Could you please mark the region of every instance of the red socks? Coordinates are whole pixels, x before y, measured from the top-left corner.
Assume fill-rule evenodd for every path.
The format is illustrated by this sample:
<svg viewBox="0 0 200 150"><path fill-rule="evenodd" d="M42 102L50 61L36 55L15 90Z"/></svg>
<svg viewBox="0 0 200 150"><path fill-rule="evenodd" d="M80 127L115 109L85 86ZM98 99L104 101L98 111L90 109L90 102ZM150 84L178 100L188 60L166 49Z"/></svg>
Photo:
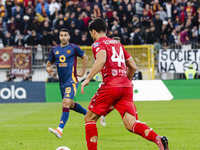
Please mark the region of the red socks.
<svg viewBox="0 0 200 150"><path fill-rule="evenodd" d="M150 129L148 126L143 123L137 122L135 122L132 128L133 133L135 133L150 141L152 141L157 144L157 140L156 137L158 136L152 129L147 136L146 134L145 136L145 131L146 129Z"/></svg>
<svg viewBox="0 0 200 150"><path fill-rule="evenodd" d="M97 127L96 126L96 122L94 121L89 121L85 123L85 126L86 138L88 150L97 150L97 141L95 142L91 142L91 138L95 136L98 136Z"/></svg>

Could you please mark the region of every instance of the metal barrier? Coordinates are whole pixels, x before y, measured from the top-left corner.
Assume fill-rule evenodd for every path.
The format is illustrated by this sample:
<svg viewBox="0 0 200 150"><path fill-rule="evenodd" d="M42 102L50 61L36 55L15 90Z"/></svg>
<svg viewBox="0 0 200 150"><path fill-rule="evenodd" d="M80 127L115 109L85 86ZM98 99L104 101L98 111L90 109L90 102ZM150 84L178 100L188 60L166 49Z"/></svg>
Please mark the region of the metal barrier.
<svg viewBox="0 0 200 150"><path fill-rule="evenodd" d="M126 50L130 53L136 63L137 67L138 65L138 70L142 72L143 79L155 79L154 70L154 65L155 67L154 60L154 46L152 45L140 45L136 46L128 45L129 46L124 46ZM33 74L39 70L44 71L44 74L42 80L46 77L45 72L46 63L48 59L48 57L52 47L50 46L39 46L41 45L37 46L31 47L32 53L32 68ZM92 46L81 46L80 48L85 51L85 52L88 57L88 63L87 70L90 70L92 66L94 63L93 53L91 47ZM78 60L77 67L78 69L82 67L81 60L79 57ZM34 81L41 81L41 79L37 79ZM9 72L9 69L6 69L7 72Z"/></svg>
<svg viewBox="0 0 200 150"><path fill-rule="evenodd" d="M143 77L143 79L155 79L154 70L154 65L155 67L154 60L154 46L152 45L126 45L128 46L124 46L127 52L129 52L133 58L138 68L142 73ZM85 52L88 57L88 64L87 68L91 68L94 62L93 54L92 51L91 46L81 46L80 48L85 51ZM78 59L78 68L81 67L81 61L82 60Z"/></svg>

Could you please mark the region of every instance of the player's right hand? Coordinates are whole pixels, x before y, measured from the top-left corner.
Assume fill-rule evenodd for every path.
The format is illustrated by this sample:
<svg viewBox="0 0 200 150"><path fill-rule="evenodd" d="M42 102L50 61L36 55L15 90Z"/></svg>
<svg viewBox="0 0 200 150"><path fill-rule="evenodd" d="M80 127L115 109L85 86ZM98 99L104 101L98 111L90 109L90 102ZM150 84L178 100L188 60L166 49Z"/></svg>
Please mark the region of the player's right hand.
<svg viewBox="0 0 200 150"><path fill-rule="evenodd" d="M81 94L84 94L84 87L89 84L90 80L85 79L83 83L81 85Z"/></svg>
<svg viewBox="0 0 200 150"><path fill-rule="evenodd" d="M47 73L52 74L54 72L53 67L52 65L51 67L47 67L46 69Z"/></svg>

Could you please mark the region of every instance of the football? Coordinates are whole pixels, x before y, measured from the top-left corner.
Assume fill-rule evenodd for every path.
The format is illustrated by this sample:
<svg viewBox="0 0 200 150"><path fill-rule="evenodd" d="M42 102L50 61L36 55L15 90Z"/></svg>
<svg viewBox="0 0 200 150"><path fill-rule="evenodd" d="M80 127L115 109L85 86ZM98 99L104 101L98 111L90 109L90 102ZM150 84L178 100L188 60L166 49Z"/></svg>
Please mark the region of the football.
<svg viewBox="0 0 200 150"><path fill-rule="evenodd" d="M65 146L60 146L62 147L59 147L55 150L71 150L69 148Z"/></svg>

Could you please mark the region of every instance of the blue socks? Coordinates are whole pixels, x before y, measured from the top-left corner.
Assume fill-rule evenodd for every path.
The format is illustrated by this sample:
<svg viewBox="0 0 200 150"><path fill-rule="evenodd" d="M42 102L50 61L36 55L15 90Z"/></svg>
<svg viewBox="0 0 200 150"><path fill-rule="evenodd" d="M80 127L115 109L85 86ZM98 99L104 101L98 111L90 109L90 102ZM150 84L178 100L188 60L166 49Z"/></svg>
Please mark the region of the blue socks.
<svg viewBox="0 0 200 150"><path fill-rule="evenodd" d="M69 108L63 108L63 112L61 118L59 126L62 130L63 129L69 117Z"/></svg>
<svg viewBox="0 0 200 150"><path fill-rule="evenodd" d="M61 117L59 126L62 130L63 129L69 117L69 108L63 108L62 116ZM73 110L80 113L84 115L86 115L87 111L87 110L83 108L80 104L76 103L74 103L74 108L71 109Z"/></svg>
<svg viewBox="0 0 200 150"><path fill-rule="evenodd" d="M73 110L80 113L84 115L86 115L87 112L88 111L79 104L77 103L74 103L74 108L71 109Z"/></svg>

